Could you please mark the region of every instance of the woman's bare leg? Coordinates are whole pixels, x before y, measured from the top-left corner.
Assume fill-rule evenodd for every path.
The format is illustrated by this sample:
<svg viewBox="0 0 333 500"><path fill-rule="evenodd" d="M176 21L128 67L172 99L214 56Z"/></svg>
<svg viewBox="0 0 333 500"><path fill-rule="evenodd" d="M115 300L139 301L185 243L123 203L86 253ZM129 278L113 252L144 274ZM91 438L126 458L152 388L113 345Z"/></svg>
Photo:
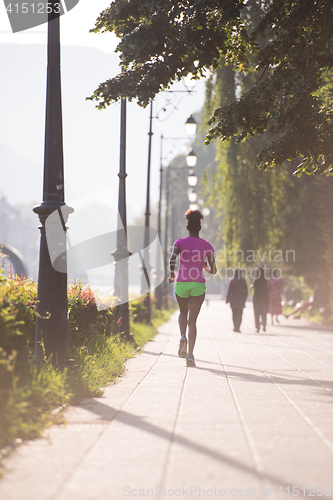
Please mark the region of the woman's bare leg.
<svg viewBox="0 0 333 500"><path fill-rule="evenodd" d="M176 293L176 298L179 308L180 311L178 319L179 327L181 336L186 336L187 320L188 313L189 307L190 297L186 298L179 297Z"/></svg>
<svg viewBox="0 0 333 500"><path fill-rule="evenodd" d="M189 302L188 332L189 344L188 353L192 355L195 344L197 332L196 323L197 318L201 308L203 302L205 298L205 294L198 296L191 296Z"/></svg>

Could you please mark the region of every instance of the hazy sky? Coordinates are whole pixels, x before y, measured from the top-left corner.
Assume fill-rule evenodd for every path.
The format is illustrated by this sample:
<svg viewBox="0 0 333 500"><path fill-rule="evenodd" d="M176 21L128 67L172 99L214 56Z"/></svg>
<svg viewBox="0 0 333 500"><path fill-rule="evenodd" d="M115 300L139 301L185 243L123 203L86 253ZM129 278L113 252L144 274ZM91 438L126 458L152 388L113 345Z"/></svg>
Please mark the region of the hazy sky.
<svg viewBox="0 0 333 500"><path fill-rule="evenodd" d="M96 110L94 103L85 100L97 87L100 82L117 74L117 56L113 54L118 40L111 34L93 34L89 32L100 12L110 4L107 0L80 0L78 5L61 17L62 76L66 202L111 187L117 195L119 159L119 105L112 105L105 111ZM6 153L7 170L11 163L18 164L13 155L19 155L23 164L30 165L36 190L24 190L24 177L20 173L10 172L16 183L22 178L22 189L18 190L14 182L1 183L0 189L11 203L41 201L41 192L44 134L46 58L46 24L17 34L12 33L3 2L0 2L0 61L3 69L0 85L3 100L0 123L0 145ZM166 137L185 137L184 123L189 115L200 110L204 100L204 81L195 87L195 94L187 95L183 93L172 94L164 93L159 95L155 103L154 117L159 110L158 118L153 119L153 133L151 195L152 205L157 204L159 187L160 139L161 133ZM134 102L128 105L127 150L127 191L129 219L143 214L145 205L148 144L149 110L140 108ZM179 151L186 141L170 141L164 140L164 158L168 152L168 160ZM184 90L183 83L176 83L175 89ZM28 88L32 89L30 95L25 94ZM174 104L167 103L174 98ZM29 61L29 53L34 59ZM169 111L163 112L165 106Z"/></svg>
<svg viewBox="0 0 333 500"><path fill-rule="evenodd" d="M61 17L61 43L64 45L93 47L108 53L112 53L117 45L117 39L113 34L107 33L102 36L89 33L89 30L93 28L97 17L111 3L107 0L80 0L78 4L70 11ZM0 42L5 43L32 44L38 43L45 44L45 36L47 32L46 24L35 28L18 33L12 34L10 25L3 1L0 4L0 31L1 35Z"/></svg>

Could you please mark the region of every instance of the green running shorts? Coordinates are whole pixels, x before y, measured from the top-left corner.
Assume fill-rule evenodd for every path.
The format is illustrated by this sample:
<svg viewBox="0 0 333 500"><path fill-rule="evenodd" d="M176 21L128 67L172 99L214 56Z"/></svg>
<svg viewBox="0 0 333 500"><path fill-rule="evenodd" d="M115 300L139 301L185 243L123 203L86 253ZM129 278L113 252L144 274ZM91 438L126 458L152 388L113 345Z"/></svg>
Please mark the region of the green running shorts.
<svg viewBox="0 0 333 500"><path fill-rule="evenodd" d="M206 288L206 284L205 283L197 282L176 282L175 285L175 292L179 297L183 298L187 298L190 296L199 296L205 293Z"/></svg>

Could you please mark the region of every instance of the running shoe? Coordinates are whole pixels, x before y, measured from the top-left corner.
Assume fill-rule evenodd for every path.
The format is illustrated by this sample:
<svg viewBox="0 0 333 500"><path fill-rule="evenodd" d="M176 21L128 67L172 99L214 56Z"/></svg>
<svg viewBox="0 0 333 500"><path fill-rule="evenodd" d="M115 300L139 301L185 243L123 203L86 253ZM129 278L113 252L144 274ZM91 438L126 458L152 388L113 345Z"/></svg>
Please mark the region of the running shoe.
<svg viewBox="0 0 333 500"><path fill-rule="evenodd" d="M188 353L190 354L187 354L186 359L186 366L189 367L194 367L196 366L193 354L192 353Z"/></svg>
<svg viewBox="0 0 333 500"><path fill-rule="evenodd" d="M187 353L187 340L186 336L181 336L179 346L178 352L178 356L182 358L185 358Z"/></svg>

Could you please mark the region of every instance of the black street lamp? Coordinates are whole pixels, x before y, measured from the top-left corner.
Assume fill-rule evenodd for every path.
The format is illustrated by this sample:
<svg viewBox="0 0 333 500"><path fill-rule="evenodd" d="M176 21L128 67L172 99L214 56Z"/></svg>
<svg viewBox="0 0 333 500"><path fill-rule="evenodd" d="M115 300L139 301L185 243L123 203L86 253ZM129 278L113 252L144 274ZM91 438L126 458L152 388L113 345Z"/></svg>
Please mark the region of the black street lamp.
<svg viewBox="0 0 333 500"><path fill-rule="evenodd" d="M144 251L144 260L141 262L142 266L143 275L142 276L142 289L144 289L145 285L144 281L147 281L148 291L144 300L146 308L146 322L149 323L151 322L151 309L150 292L151 284L149 274L150 269L149 254L149 235L150 213L150 182L151 160L152 133L153 105L153 101L151 101L150 106L149 130L148 134L149 138L148 147L148 154L147 177L146 204L145 215Z"/></svg>
<svg viewBox="0 0 333 500"><path fill-rule="evenodd" d="M161 239L161 221L162 199L162 194L163 172L163 166L162 162L163 158L163 135L161 135L160 156L160 188L159 192L158 215L158 226L157 230L159 242ZM163 283L163 282L155 288L156 305L156 309L161 310L162 308ZM156 275L156 282L160 284L161 273L161 269L160 254L161 253L157 252Z"/></svg>
<svg viewBox="0 0 333 500"><path fill-rule="evenodd" d="M128 269L128 261L131 254L128 250L127 227L126 198L126 186L125 181L127 176L126 169L126 99L122 97L121 102L120 144L120 163L118 176L119 180L118 211L117 240L117 249L112 254L115 260L114 294L116 298L119 298L120 303L117 307L116 319L117 329L119 333L123 333L128 340L131 337L130 332L128 286L129 288Z"/></svg>
<svg viewBox="0 0 333 500"><path fill-rule="evenodd" d="M186 163L189 168L193 168L196 165L197 161L197 157L193 149L190 149L190 150L187 156L186 157Z"/></svg>
<svg viewBox="0 0 333 500"><path fill-rule="evenodd" d="M188 178L188 185L191 187L195 187L197 184L198 179L194 172L195 171L190 171L187 180Z"/></svg>
<svg viewBox="0 0 333 500"><path fill-rule="evenodd" d="M169 165L166 169L166 199L165 222L164 249L164 256L165 274L167 275L168 271L169 249L169 240L172 245L175 240L175 235L179 229L178 225L180 221L179 214L179 197L183 198L186 192L184 189L179 191L175 198L170 199L170 191L173 192L173 188L172 175L183 172L185 167L172 167ZM166 279L164 282L164 299L165 307L168 308L168 296L171 289L170 285ZM171 230L169 235L169 221L171 218ZM176 177L176 186L180 187ZM173 202L176 198L176 204Z"/></svg>
<svg viewBox="0 0 333 500"><path fill-rule="evenodd" d="M166 198L165 221L164 250L164 274L167 275L168 269L168 242L169 220L169 210L170 174L171 168L170 165L166 168ZM163 181L163 140L180 140L189 139L189 137L172 137L166 138L161 134L160 161L160 179L158 221L158 236L161 237L161 217L162 203ZM165 297L165 307L168 308L168 299L167 299L169 284L164 280L163 289L161 285L155 289L156 298L156 305L157 309L161 309L162 301L162 291ZM192 115L191 114L185 123L185 131L188 136L193 136L196 134L197 124ZM197 158L192 148L186 158L187 165L195 165ZM159 283L160 273L160 267L159 254L156 267L157 281Z"/></svg>
<svg viewBox="0 0 333 500"><path fill-rule="evenodd" d="M60 56L60 35L59 14L49 13L48 18L48 55L47 78L44 167L43 202L32 210L38 214L41 224L39 228L41 232L38 289L38 296L34 359L38 361L44 359L44 355L52 360L53 364L60 367L73 365L74 360L69 359L68 321L67 284L66 245L66 222L69 214L74 210L64 204L64 179L63 156L61 91ZM62 272L56 271L52 264L47 242L47 238L56 238L59 252L62 256ZM60 234L57 228L52 226L51 221L47 236L45 224L49 215L56 211L58 212L62 227ZM54 0L52 6L57 5Z"/></svg>
<svg viewBox="0 0 333 500"><path fill-rule="evenodd" d="M143 274L142 275L142 294L145 287L145 282L147 283L148 291L145 298L146 310L146 320L149 324L151 320L151 306L150 295L151 283L149 274L150 270L149 253L149 232L150 210L150 179L151 161L152 131L153 109L153 101L151 101L150 106L149 131L148 156L147 179L146 204L145 217L144 255L144 261L141 262ZM182 91L165 91L171 94L181 92L191 93L196 84L196 81L192 79L193 74L189 74L186 78L183 79L186 90ZM196 129L196 123L191 114L185 125L186 134L195 135ZM161 222L161 206L162 172L160 170L160 191L158 233L160 238ZM161 300L160 296L161 292L161 287L157 292L157 308L161 308ZM157 271L157 276L159 276L160 270L160 264L158 263ZM169 102L172 106L174 111L177 107ZM166 106L161 109L166 112ZM155 118L159 118L159 112L158 112Z"/></svg>
<svg viewBox="0 0 333 500"><path fill-rule="evenodd" d="M188 136L193 136L196 134L197 124L193 116L191 114L186 121L185 124L185 131Z"/></svg>
<svg viewBox="0 0 333 500"><path fill-rule="evenodd" d="M170 164L166 169L166 204L165 223L164 246L164 270L165 276L167 276L168 268L168 243L169 221L169 213L170 191ZM169 306L168 296L169 284L167 280L164 280L164 305L167 310Z"/></svg>
<svg viewBox="0 0 333 500"><path fill-rule="evenodd" d="M196 192L194 192L196 191L192 189L188 191L188 198L190 203L193 204L197 201L198 196Z"/></svg>

